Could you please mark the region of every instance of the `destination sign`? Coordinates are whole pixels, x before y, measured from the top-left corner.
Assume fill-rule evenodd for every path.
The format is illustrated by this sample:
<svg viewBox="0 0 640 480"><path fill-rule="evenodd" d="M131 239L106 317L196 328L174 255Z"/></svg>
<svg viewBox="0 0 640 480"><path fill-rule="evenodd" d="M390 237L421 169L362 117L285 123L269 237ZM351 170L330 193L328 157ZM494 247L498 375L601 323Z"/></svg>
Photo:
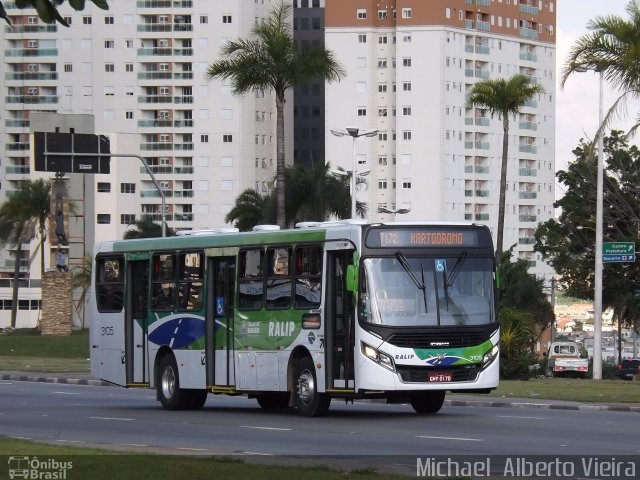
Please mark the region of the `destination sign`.
<svg viewBox="0 0 640 480"><path fill-rule="evenodd" d="M369 231L365 242L367 247L374 248L429 247L473 247L478 245L477 231L473 230L454 228L405 228L373 229Z"/></svg>

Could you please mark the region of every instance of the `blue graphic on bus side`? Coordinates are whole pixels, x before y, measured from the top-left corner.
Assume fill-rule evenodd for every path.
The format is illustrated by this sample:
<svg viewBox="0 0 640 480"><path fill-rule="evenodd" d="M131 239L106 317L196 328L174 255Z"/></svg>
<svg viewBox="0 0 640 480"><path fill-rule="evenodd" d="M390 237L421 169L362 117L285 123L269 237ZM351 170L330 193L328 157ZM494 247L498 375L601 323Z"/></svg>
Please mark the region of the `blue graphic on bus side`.
<svg viewBox="0 0 640 480"><path fill-rule="evenodd" d="M205 323L203 319L195 317L183 317L175 317L163 323L149 333L148 340L153 343L159 345L168 345L174 348L181 348L191 344L204 336L205 330ZM214 328L219 326L216 324Z"/></svg>

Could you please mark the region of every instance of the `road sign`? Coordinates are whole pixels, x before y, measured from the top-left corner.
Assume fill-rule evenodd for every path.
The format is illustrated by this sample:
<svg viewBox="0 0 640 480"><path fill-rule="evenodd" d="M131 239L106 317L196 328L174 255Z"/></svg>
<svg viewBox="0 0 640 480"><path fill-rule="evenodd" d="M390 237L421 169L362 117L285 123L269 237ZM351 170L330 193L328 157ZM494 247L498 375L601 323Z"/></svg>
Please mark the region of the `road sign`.
<svg viewBox="0 0 640 480"><path fill-rule="evenodd" d="M635 254L630 255L608 254L603 254L602 259L604 263L634 263L636 260Z"/></svg>
<svg viewBox="0 0 640 480"><path fill-rule="evenodd" d="M34 132L34 166L36 171L72 173L99 173L106 174L110 173L110 143L109 138L103 135L49 132Z"/></svg>
<svg viewBox="0 0 640 480"><path fill-rule="evenodd" d="M607 242L602 244L603 254L606 255L635 255L635 242Z"/></svg>

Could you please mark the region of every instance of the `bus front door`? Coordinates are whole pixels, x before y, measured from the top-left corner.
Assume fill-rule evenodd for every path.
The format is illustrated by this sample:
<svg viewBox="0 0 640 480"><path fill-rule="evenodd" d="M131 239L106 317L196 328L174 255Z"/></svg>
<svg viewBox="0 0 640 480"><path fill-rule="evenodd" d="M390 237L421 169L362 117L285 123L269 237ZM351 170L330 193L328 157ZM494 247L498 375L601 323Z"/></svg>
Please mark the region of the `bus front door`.
<svg viewBox="0 0 640 480"><path fill-rule="evenodd" d="M206 374L207 386L214 390L233 390L235 385L234 352L234 337L233 322L234 312L236 257L214 257L209 259L210 263L208 270L209 274L208 284L210 300L207 307L206 336Z"/></svg>
<svg viewBox="0 0 640 480"><path fill-rule="evenodd" d="M353 257L353 252L350 250L328 251L327 268L325 326L325 347L327 354L327 372L326 384L328 390L354 390L354 378L353 353L355 333L352 293L346 290L346 267Z"/></svg>
<svg viewBox="0 0 640 480"><path fill-rule="evenodd" d="M125 318L125 360L126 382L128 386L149 385L147 336L148 332L147 307L149 284L149 260L129 260L127 271L127 283Z"/></svg>

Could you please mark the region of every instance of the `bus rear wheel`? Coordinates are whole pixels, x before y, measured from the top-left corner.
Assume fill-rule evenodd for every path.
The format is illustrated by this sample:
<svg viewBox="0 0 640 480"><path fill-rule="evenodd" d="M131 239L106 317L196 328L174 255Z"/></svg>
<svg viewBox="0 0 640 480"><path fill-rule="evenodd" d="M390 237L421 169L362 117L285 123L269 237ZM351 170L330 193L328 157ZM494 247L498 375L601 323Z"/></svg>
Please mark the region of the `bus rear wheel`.
<svg viewBox="0 0 640 480"><path fill-rule="evenodd" d="M157 391L158 397L163 407L167 410L181 410L188 407L192 397L184 390L179 387L179 376L176 362L172 355L164 355L160 361L158 374Z"/></svg>
<svg viewBox="0 0 640 480"><path fill-rule="evenodd" d="M256 399L260 407L264 409L283 409L289 407L289 392L266 392L257 396Z"/></svg>
<svg viewBox="0 0 640 480"><path fill-rule="evenodd" d="M305 357L298 362L294 375L295 405L300 415L307 417L316 417L326 415L330 406L331 398L325 394L318 393L316 380L315 367L312 361L309 357Z"/></svg>
<svg viewBox="0 0 640 480"><path fill-rule="evenodd" d="M193 390L183 390L189 398L186 408L190 410L198 410L202 409L207 399L208 394L208 390L191 389Z"/></svg>
<svg viewBox="0 0 640 480"><path fill-rule="evenodd" d="M421 392L415 392L411 394L410 401L411 404L416 413L421 414L435 414L440 410L444 403L445 395L446 391L425 391Z"/></svg>

